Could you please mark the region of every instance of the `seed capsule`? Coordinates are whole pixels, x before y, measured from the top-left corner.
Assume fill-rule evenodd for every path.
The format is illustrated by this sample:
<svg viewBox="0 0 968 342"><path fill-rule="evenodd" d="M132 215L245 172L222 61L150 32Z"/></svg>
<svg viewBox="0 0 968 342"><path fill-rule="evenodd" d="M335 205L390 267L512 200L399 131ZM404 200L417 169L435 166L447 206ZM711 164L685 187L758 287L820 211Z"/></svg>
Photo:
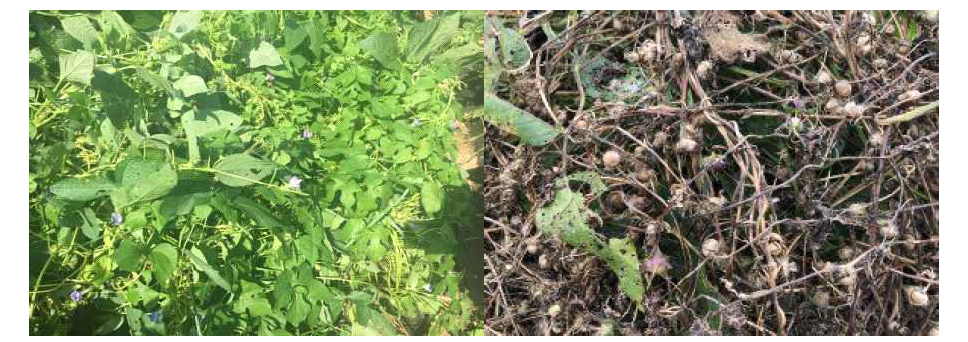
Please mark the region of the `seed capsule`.
<svg viewBox="0 0 968 342"><path fill-rule="evenodd" d="M613 150L608 150L603 156L603 162L606 168L612 168L618 165L621 161L621 157L618 152Z"/></svg>
<svg viewBox="0 0 968 342"><path fill-rule="evenodd" d="M835 85L835 91L838 96L846 98L851 94L852 90L852 86L848 81L844 80L839 80Z"/></svg>
<svg viewBox="0 0 968 342"><path fill-rule="evenodd" d="M825 308L829 307L830 296L829 292L820 290L822 291L816 291L813 297L813 303L817 306L821 308Z"/></svg>
<svg viewBox="0 0 968 342"><path fill-rule="evenodd" d="M826 70L822 69L816 74L815 79L815 81L821 84L827 84L831 82L832 78Z"/></svg>
<svg viewBox="0 0 968 342"><path fill-rule="evenodd" d="M904 102L911 101L919 99L922 95L921 92L915 89L913 89L905 92L898 96L898 102Z"/></svg>
<svg viewBox="0 0 968 342"><path fill-rule="evenodd" d="M907 286L905 290L909 303L914 306L927 306L930 302L930 298L926 292L926 289L920 287L914 286Z"/></svg>
<svg viewBox="0 0 968 342"><path fill-rule="evenodd" d="M680 139L676 146L676 150L681 153L688 153L693 152L698 148L698 144L695 140L684 138L685 139Z"/></svg>
<svg viewBox="0 0 968 342"><path fill-rule="evenodd" d="M707 257L714 257L720 253L721 245L719 241L715 239L707 239L702 245L702 254Z"/></svg>

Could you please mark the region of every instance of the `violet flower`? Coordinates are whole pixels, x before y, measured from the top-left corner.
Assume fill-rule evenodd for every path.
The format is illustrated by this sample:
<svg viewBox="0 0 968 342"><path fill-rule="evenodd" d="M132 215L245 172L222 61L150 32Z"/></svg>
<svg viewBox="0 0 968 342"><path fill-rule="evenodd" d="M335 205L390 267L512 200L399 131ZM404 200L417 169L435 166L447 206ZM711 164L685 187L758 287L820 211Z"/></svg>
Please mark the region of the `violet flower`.
<svg viewBox="0 0 968 342"><path fill-rule="evenodd" d="M123 217L120 213L116 212L115 212L111 214L111 223L116 226L121 225L123 222Z"/></svg>
<svg viewBox="0 0 968 342"><path fill-rule="evenodd" d="M296 176L292 176L289 180L287 185L293 188L299 189L301 185L302 179L301 179Z"/></svg>
<svg viewBox="0 0 968 342"><path fill-rule="evenodd" d="M75 302L77 302L81 300L82 298L82 293L76 290L70 293L70 299Z"/></svg>
<svg viewBox="0 0 968 342"><path fill-rule="evenodd" d="M307 129L309 128L304 128L304 130L302 134L302 136L304 139L308 139L312 137L313 135L314 134Z"/></svg>

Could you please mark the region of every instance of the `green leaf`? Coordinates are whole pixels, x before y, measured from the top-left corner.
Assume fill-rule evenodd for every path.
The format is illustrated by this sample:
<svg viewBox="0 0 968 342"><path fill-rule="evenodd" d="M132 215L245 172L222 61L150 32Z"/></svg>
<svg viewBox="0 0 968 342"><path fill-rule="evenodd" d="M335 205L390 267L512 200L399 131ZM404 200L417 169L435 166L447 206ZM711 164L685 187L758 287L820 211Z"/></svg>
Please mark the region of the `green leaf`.
<svg viewBox="0 0 968 342"><path fill-rule="evenodd" d="M84 50L65 55L61 55L59 59L60 75L60 81L71 81L89 86L93 75L95 56L91 53Z"/></svg>
<svg viewBox="0 0 968 342"><path fill-rule="evenodd" d="M635 247L627 238L619 239L614 238L609 240L608 247L602 250L599 254L605 260L608 265L619 278L619 288L631 299L637 303L641 303L645 292L640 270L639 263Z"/></svg>
<svg viewBox="0 0 968 342"><path fill-rule="evenodd" d="M318 260L319 256L319 248L318 241L316 241L309 235L304 235L295 241L296 249L298 253L306 259L310 264L314 263Z"/></svg>
<svg viewBox="0 0 968 342"><path fill-rule="evenodd" d="M227 281L223 278L220 275L207 261L205 256L202 251L193 246L188 254L190 260L195 267L210 277L215 284L229 292L231 292L231 287Z"/></svg>
<svg viewBox="0 0 968 342"><path fill-rule="evenodd" d="M153 275L157 277L161 283L166 282L174 272L176 268L178 257L177 249L173 245L166 243L160 243L152 249L149 258L153 267Z"/></svg>
<svg viewBox="0 0 968 342"><path fill-rule="evenodd" d="M218 171L216 178L224 184L235 187L246 186L254 183L269 175L274 171L275 167L273 163L242 153L227 156L219 161L214 165L214 169Z"/></svg>
<svg viewBox="0 0 968 342"><path fill-rule="evenodd" d="M422 62L429 54L437 52L453 39L459 31L460 13L455 13L444 17L439 17L432 20L416 24L409 35L407 59L413 62Z"/></svg>
<svg viewBox="0 0 968 342"><path fill-rule="evenodd" d="M401 66L399 59L399 53L395 34L384 32L378 32L372 34L368 37L359 43L361 49L372 56L382 65L387 68L394 70L398 70Z"/></svg>
<svg viewBox="0 0 968 342"><path fill-rule="evenodd" d="M171 83L165 78L151 72L143 68L138 67L140 68L136 68L136 74L144 80L153 86L160 89L164 90L171 95L175 95L174 89Z"/></svg>
<svg viewBox="0 0 968 342"><path fill-rule="evenodd" d="M81 227L82 233L87 237L92 240L96 240L100 238L100 233L102 229L102 221L98 219L95 212L90 208L84 208L83 212L81 216L83 223Z"/></svg>
<svg viewBox="0 0 968 342"><path fill-rule="evenodd" d="M185 75L174 84L174 88L181 91L184 97L189 97L194 95L209 92L205 82L201 77L194 75Z"/></svg>
<svg viewBox="0 0 968 342"><path fill-rule="evenodd" d="M421 193L421 202L427 214L433 214L441 210L444 193L440 185L432 181L425 181L422 186Z"/></svg>
<svg viewBox="0 0 968 342"><path fill-rule="evenodd" d="M211 133L223 130L234 131L242 124L242 118L235 114L227 111L221 110L202 109L198 111L191 110L185 113L181 116L182 124L185 130L187 139L189 144L189 159L192 161L200 160L200 154L198 144L198 137Z"/></svg>
<svg viewBox="0 0 968 342"><path fill-rule="evenodd" d="M249 55L249 67L254 69L263 66L267 66L272 67L282 65L283 63L280 56L274 47L270 44L264 41L260 43L258 48L252 50Z"/></svg>
<svg viewBox="0 0 968 342"><path fill-rule="evenodd" d="M299 326L307 317L311 308L311 307L305 300L303 294L294 296L292 304L288 311L286 311L286 317L287 321L294 326Z"/></svg>
<svg viewBox="0 0 968 342"><path fill-rule="evenodd" d="M510 133L518 136L525 143L535 146L542 146L548 143L557 137L559 132L552 126L531 114L514 106L510 103L491 94L485 94L484 105L483 118L489 122L501 128Z"/></svg>
<svg viewBox="0 0 968 342"><path fill-rule="evenodd" d="M263 227L271 228L276 227L283 227L284 225L271 214L273 213L262 205L248 198L241 197L236 199L232 202L236 207L240 208L244 213Z"/></svg>
<svg viewBox="0 0 968 342"><path fill-rule="evenodd" d="M167 31L179 39L199 25L203 13L200 11L181 11L174 15Z"/></svg>
<svg viewBox="0 0 968 342"><path fill-rule="evenodd" d="M504 68L514 71L526 68L529 64L533 54L527 41L516 30L508 28L502 28L499 33L501 58Z"/></svg>
<svg viewBox="0 0 968 342"><path fill-rule="evenodd" d="M166 195L177 183L177 174L170 165L162 161L138 159L129 159L122 162L116 171L119 187L111 193L111 197L117 210L139 202L152 200Z"/></svg>
<svg viewBox="0 0 968 342"><path fill-rule="evenodd" d="M73 178L60 181L52 185L50 188L51 193L61 198L72 201L87 201L107 195L112 191L116 189L116 186L108 181L99 179L76 179Z"/></svg>
<svg viewBox="0 0 968 342"><path fill-rule="evenodd" d="M90 49L94 42L96 42L98 38L98 32L86 16L72 16L61 19L61 24L65 32L82 43L85 47L85 49Z"/></svg>
<svg viewBox="0 0 968 342"><path fill-rule="evenodd" d="M114 251L113 256L114 261L118 264L119 269L130 272L135 272L140 270L142 264L141 260L143 253L140 246L131 240L122 240L120 246Z"/></svg>

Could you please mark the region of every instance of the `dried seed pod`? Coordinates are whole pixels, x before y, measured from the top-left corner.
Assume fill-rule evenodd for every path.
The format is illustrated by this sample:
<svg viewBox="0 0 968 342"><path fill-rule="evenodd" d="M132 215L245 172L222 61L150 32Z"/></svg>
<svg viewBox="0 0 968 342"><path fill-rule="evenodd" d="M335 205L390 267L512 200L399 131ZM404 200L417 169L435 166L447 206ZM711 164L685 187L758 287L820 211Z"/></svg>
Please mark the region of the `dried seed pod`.
<svg viewBox="0 0 968 342"><path fill-rule="evenodd" d="M879 147L883 145L884 141L884 137L882 133L878 132L874 132L869 136L868 140L868 144L873 147Z"/></svg>
<svg viewBox="0 0 968 342"><path fill-rule="evenodd" d="M621 190L616 190L609 193L607 200L610 206L614 208L625 208L624 199L624 194Z"/></svg>
<svg viewBox="0 0 968 342"><path fill-rule="evenodd" d="M835 98L830 98L832 99L829 99L825 106L825 109L829 112L835 113L841 110L842 109L841 104L839 100Z"/></svg>
<svg viewBox="0 0 968 342"><path fill-rule="evenodd" d="M636 174L636 179L640 182L648 184L654 181L656 177L655 171L651 169L645 169L638 171Z"/></svg>
<svg viewBox="0 0 968 342"><path fill-rule="evenodd" d="M886 59L882 58L876 58L872 63L873 66L877 69L883 69L887 67L888 66L888 62Z"/></svg>
<svg viewBox="0 0 968 342"><path fill-rule="evenodd" d="M638 62L642 59L641 58L638 52L634 51L629 51L624 54L624 58L629 62L634 63Z"/></svg>
<svg viewBox="0 0 968 342"><path fill-rule="evenodd" d="M589 126L587 121L582 119L577 119L579 120L575 120L573 124L575 128L582 131L587 130Z"/></svg>
<svg viewBox="0 0 968 342"><path fill-rule="evenodd" d="M821 290L814 293L812 300L813 304L821 308L828 308L830 301L830 295L828 291Z"/></svg>
<svg viewBox="0 0 968 342"><path fill-rule="evenodd" d="M617 18L612 20L612 26L613 30L620 32L624 31L625 27L624 23L619 19Z"/></svg>
<svg viewBox="0 0 968 342"><path fill-rule="evenodd" d="M928 333L928 336L939 336L939 326L935 326L930 329Z"/></svg>
<svg viewBox="0 0 968 342"><path fill-rule="evenodd" d="M915 241L917 240L913 234L905 234L904 237L904 243L901 245L909 252L913 251L916 247L916 245Z"/></svg>
<svg viewBox="0 0 968 342"><path fill-rule="evenodd" d="M927 306L930 302L930 296L926 293L926 289L921 287L915 286L907 286L905 289L905 293L910 304L914 306Z"/></svg>
<svg viewBox="0 0 968 342"><path fill-rule="evenodd" d="M843 286L852 287L856 284L857 277L856 275L856 271L850 268L839 268L839 276L838 283Z"/></svg>
<svg viewBox="0 0 968 342"><path fill-rule="evenodd" d="M879 219L877 222L879 227L879 231L881 235L887 239L891 239L895 238L898 234L898 229L896 225L893 220L889 219Z"/></svg>
<svg viewBox="0 0 968 342"><path fill-rule="evenodd" d="M866 108L862 105L857 104L851 101L844 105L843 109L843 114L852 117L858 117L862 116Z"/></svg>
<svg viewBox="0 0 968 342"><path fill-rule="evenodd" d="M832 82L832 78L830 74L824 69L822 69L816 73L814 80L818 83L823 84L827 84L831 82Z"/></svg>
<svg viewBox="0 0 968 342"><path fill-rule="evenodd" d="M694 140L686 138L682 138L684 139L680 139L676 146L676 150L680 153L690 153L696 151L698 147L698 143Z"/></svg>
<svg viewBox="0 0 968 342"><path fill-rule="evenodd" d="M835 91L838 96L845 98L851 95L852 89L852 85L848 81L844 80L839 80L835 85Z"/></svg>
<svg viewBox="0 0 968 342"><path fill-rule="evenodd" d="M701 250L703 255L710 258L719 255L721 248L721 244L718 240L714 239L708 239L703 242Z"/></svg>
<svg viewBox="0 0 968 342"><path fill-rule="evenodd" d="M613 168L617 166L621 161L621 156L618 151L613 150L609 150L603 155L602 159L604 164L606 168Z"/></svg>
<svg viewBox="0 0 968 342"><path fill-rule="evenodd" d="M713 154L702 158L702 166L712 171L717 171L722 170L726 165L725 157L724 159L721 155Z"/></svg>
<svg viewBox="0 0 968 342"><path fill-rule="evenodd" d="M660 149L664 146L668 139L668 134L663 131L658 131L660 132L656 132L652 143L655 147Z"/></svg>
<svg viewBox="0 0 968 342"><path fill-rule="evenodd" d="M648 204L647 199L642 196L634 195L629 198L628 203L631 207L632 207L639 210L644 209Z"/></svg>
<svg viewBox="0 0 968 342"><path fill-rule="evenodd" d="M560 314L561 310L561 306L559 304L555 304L550 307L549 307L547 311L547 315L553 318Z"/></svg>
<svg viewBox="0 0 968 342"><path fill-rule="evenodd" d="M551 266L548 260L547 254L541 254L538 259L538 263L540 268L542 269L546 269Z"/></svg>
<svg viewBox="0 0 968 342"><path fill-rule="evenodd" d="M898 96L898 102L904 102L911 101L919 99L922 95L922 93L916 89L912 89L903 93Z"/></svg>
<svg viewBox="0 0 968 342"><path fill-rule="evenodd" d="M802 56L795 51L791 50L783 50L778 53L778 58L782 62L789 64L796 64L802 60Z"/></svg>
<svg viewBox="0 0 968 342"><path fill-rule="evenodd" d="M844 246L846 247L842 247L838 252L838 255L842 261L848 261L852 258L853 258L855 252L853 248Z"/></svg>
<svg viewBox="0 0 968 342"><path fill-rule="evenodd" d="M705 60L699 63L696 70L698 76L702 79L707 79L711 76L712 72L713 65L711 61Z"/></svg>
<svg viewBox="0 0 968 342"><path fill-rule="evenodd" d="M768 242L766 246L766 251L774 256L779 256L783 252L785 248L784 243L784 238L779 234L775 233L771 233L768 238L769 238Z"/></svg>

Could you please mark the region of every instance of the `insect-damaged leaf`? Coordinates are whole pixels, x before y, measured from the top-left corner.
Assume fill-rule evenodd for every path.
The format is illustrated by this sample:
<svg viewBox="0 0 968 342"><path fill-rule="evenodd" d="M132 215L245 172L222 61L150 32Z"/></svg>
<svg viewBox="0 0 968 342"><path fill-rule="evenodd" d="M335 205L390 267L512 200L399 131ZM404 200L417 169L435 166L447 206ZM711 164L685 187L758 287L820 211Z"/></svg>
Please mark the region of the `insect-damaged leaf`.
<svg viewBox="0 0 968 342"><path fill-rule="evenodd" d="M491 94L485 94L484 105L483 118L489 122L505 130L510 133L517 135L523 142L535 146L541 146L548 143L557 137L559 133L555 128L531 114L516 107L510 103Z"/></svg>
<svg viewBox="0 0 968 342"><path fill-rule="evenodd" d="M183 11L175 14L172 19L167 31L179 39L183 36L188 33L200 24L200 21L203 14L202 11Z"/></svg>
<svg viewBox="0 0 968 342"><path fill-rule="evenodd" d="M535 223L541 232L555 236L572 246L593 254L605 260L609 267L620 278L619 286L626 295L637 303L641 303L644 293L644 287L639 269L638 258L634 246L626 239L611 239L606 245L595 231L587 225L589 210L584 204L584 196L571 190L568 186L568 182L575 181L583 182L590 185L592 190L591 196L597 196L602 193L605 187L597 173L582 172L559 179L556 183L559 189L552 204L538 210L535 217Z"/></svg>
<svg viewBox="0 0 968 342"><path fill-rule="evenodd" d="M227 156L215 164L214 169L218 171L216 178L224 184L235 187L246 186L258 181L272 173L275 167L273 163L256 158L246 154L236 154Z"/></svg>

